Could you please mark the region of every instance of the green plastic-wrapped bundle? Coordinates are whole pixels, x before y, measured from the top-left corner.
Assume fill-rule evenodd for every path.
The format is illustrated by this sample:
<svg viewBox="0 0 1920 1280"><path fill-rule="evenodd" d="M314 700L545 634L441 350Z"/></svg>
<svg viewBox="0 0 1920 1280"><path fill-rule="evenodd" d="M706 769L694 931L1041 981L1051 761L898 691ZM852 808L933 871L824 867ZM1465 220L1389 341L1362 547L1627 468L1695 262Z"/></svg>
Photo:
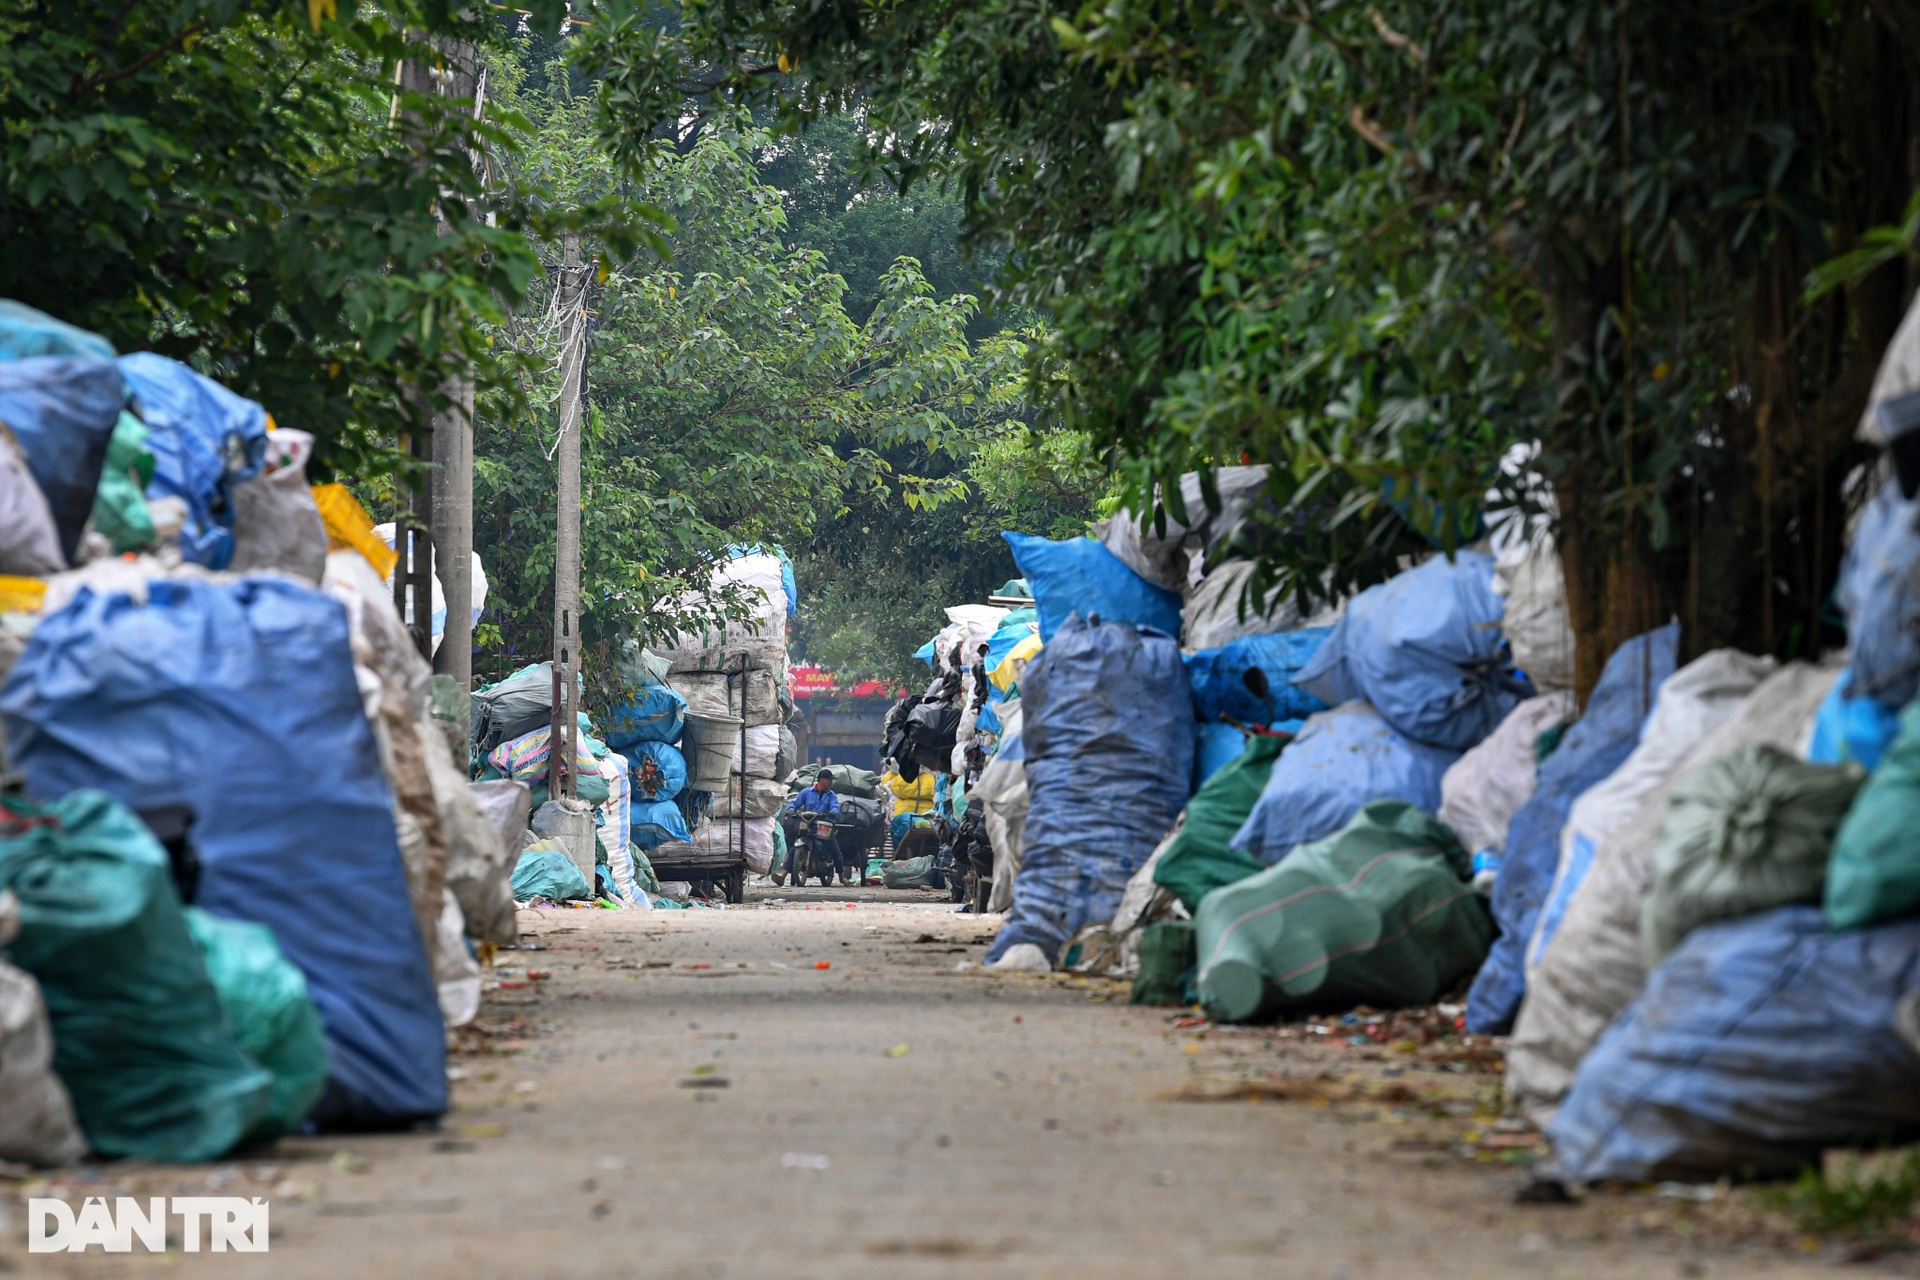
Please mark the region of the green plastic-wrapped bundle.
<svg viewBox="0 0 1920 1280"><path fill-rule="evenodd" d="M272 1074L273 1086L267 1109L248 1136L254 1141L295 1131L324 1088L328 1067L328 1050L323 1028L303 974L283 956L270 928L254 923L222 919L190 906L185 912L190 933L201 954L240 1049Z"/></svg>
<svg viewBox="0 0 1920 1280"><path fill-rule="evenodd" d="M1195 916L1199 992L1207 1012L1221 1021L1238 1022L1281 1008L1398 1007L1430 1003L1480 966L1493 940L1494 926L1484 903L1467 882L1469 859L1446 826L1403 801L1379 800L1364 806L1345 828L1331 836L1296 847L1280 862L1257 875L1208 893Z"/></svg>
<svg viewBox="0 0 1920 1280"><path fill-rule="evenodd" d="M1819 901L1836 832L1867 775L1855 764L1827 765L1804 762L1772 745L1742 746L1714 760L1674 786L1651 859L1652 883L1640 910L1643 953L1650 968L1675 949L1691 929L1713 920L1754 913L1794 903Z"/></svg>
<svg viewBox="0 0 1920 1280"><path fill-rule="evenodd" d="M1901 712L1899 732L1884 752L1872 776L1860 790L1837 833L1824 891L1824 910L1829 926L1838 931L1920 915L1920 857L1916 857L1915 832L1920 829L1920 698Z"/></svg>
<svg viewBox="0 0 1920 1280"><path fill-rule="evenodd" d="M11 960L39 981L53 1028L55 1071L67 1088L90 1146L101 1155L187 1162L217 1159L253 1131L269 1106L274 1079L241 1052L179 905L165 852L135 814L104 793L80 789L41 809L10 801L0 812L0 887L15 890L21 905L20 933L7 949Z"/></svg>
<svg viewBox="0 0 1920 1280"><path fill-rule="evenodd" d="M511 877L513 897L523 903L538 898L557 902L590 899L593 895L593 888L567 851L555 842L542 840L522 851Z"/></svg>
<svg viewBox="0 0 1920 1280"><path fill-rule="evenodd" d="M1231 841L1250 814L1289 738L1253 735L1240 755L1211 775L1187 803L1181 827L1156 864L1153 881L1175 893L1191 913L1210 891L1261 872L1263 865L1252 852L1230 848Z"/></svg>
<svg viewBox="0 0 1920 1280"><path fill-rule="evenodd" d="M1157 921L1142 930L1139 942L1139 967L1131 992L1130 1003L1142 1005L1180 1005L1185 1003L1184 978L1195 965L1195 930L1191 920Z"/></svg>

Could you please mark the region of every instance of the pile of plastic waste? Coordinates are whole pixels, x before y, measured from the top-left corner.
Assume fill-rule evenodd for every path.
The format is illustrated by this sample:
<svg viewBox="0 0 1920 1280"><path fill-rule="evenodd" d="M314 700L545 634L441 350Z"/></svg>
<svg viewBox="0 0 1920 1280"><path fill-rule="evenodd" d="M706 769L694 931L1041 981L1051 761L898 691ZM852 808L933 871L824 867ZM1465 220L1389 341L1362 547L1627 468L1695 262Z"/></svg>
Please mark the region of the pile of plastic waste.
<svg viewBox="0 0 1920 1280"><path fill-rule="evenodd" d="M994 909L1007 912L988 964L1134 976L1136 1000L1198 1004L1212 1019L1235 1021L1466 998L1465 1028L1507 1041L1506 1103L1547 1135L1554 1155L1544 1174L1574 1183L1792 1173L1832 1146L1888 1143L1914 1131L1913 1060L1920 1044L1920 578L1920 478L1885 459L1850 536L1837 596L1851 648L1795 663L1723 649L1686 657L1677 624L1636 635L1607 656L1581 706L1562 574L1552 537L1524 518L1483 543L1430 556L1314 617L1260 591L1252 554L1273 530L1262 467L1231 467L1181 483L1191 526L1118 514L1088 537L1057 542L1007 535L1036 611L1019 670L988 669L996 687L1022 690L972 787L994 856ZM898 743L917 755L922 742L910 725ZM1920 392L1876 384L1876 398Z"/></svg>
<svg viewBox="0 0 1920 1280"><path fill-rule="evenodd" d="M194 1161L294 1129L403 1128L446 1111L446 1030L475 1016L481 984L476 947L515 941L512 871L531 798L523 781L470 782L462 696L421 657L392 599L393 553L347 488L306 482L313 441L201 373L151 352L118 356L104 340L12 303L0 303L0 883L0 1159L58 1164L86 1154Z"/></svg>

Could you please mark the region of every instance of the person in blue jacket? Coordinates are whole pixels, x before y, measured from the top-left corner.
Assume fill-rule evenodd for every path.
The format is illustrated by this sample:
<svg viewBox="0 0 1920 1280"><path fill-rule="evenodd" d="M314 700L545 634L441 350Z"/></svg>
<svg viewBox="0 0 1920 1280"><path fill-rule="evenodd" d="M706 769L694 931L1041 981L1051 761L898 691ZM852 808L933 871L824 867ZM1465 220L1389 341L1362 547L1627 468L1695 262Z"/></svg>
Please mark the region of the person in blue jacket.
<svg viewBox="0 0 1920 1280"><path fill-rule="evenodd" d="M812 835L811 822L817 816L833 819L836 825L840 810L839 798L833 789L833 774L823 768L810 787L793 796L784 807L783 814L798 816L801 829L814 844L816 854L831 860L831 867L844 872L845 868L837 841L837 834L823 837Z"/></svg>
<svg viewBox="0 0 1920 1280"><path fill-rule="evenodd" d="M792 797L787 803L786 810L793 813L818 813L838 817L840 809L839 799L833 788L834 777L830 771L821 770L811 786Z"/></svg>

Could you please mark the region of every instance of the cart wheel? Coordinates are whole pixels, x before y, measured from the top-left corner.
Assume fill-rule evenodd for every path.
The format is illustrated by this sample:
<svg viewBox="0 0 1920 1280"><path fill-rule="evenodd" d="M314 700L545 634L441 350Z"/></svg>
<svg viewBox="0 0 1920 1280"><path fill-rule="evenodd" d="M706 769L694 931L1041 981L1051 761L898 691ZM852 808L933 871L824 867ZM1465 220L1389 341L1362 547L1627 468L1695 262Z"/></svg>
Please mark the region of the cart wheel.
<svg viewBox="0 0 1920 1280"><path fill-rule="evenodd" d="M726 901L731 904L741 904L744 900L744 883L745 875L744 866L733 870L729 875L726 882Z"/></svg>
<svg viewBox="0 0 1920 1280"><path fill-rule="evenodd" d="M986 915L987 905L991 896L992 882L991 878L983 878L976 876L974 882L973 913L977 915Z"/></svg>

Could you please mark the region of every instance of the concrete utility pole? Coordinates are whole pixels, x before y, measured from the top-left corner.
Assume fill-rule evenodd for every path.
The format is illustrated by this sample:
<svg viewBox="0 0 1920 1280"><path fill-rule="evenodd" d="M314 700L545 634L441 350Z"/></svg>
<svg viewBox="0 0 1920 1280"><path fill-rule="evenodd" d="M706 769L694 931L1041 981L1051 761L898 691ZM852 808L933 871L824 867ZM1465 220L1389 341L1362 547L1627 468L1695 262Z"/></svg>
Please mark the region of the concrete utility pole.
<svg viewBox="0 0 1920 1280"><path fill-rule="evenodd" d="M580 487L582 400L586 348L585 279L578 234L568 231L564 237L557 312L560 324L562 376L558 417L556 555L553 640L556 693L550 751L550 793L555 798L577 795L575 774L578 682L581 491Z"/></svg>
<svg viewBox="0 0 1920 1280"><path fill-rule="evenodd" d="M472 629L472 457L474 386L470 376L454 376L438 389L450 402L447 408L432 414L423 403L416 408L417 427L400 442L401 450L432 466L426 490L409 494L396 518L396 549L400 555L394 578L395 604L407 617L411 603L412 632L421 653L429 658L436 673L449 674L463 691L471 687ZM476 47L469 42L429 36L419 41L423 55L401 65L396 86L403 92L470 102L476 116L484 108ZM436 651L432 641L431 575L438 573L445 613L441 643Z"/></svg>

